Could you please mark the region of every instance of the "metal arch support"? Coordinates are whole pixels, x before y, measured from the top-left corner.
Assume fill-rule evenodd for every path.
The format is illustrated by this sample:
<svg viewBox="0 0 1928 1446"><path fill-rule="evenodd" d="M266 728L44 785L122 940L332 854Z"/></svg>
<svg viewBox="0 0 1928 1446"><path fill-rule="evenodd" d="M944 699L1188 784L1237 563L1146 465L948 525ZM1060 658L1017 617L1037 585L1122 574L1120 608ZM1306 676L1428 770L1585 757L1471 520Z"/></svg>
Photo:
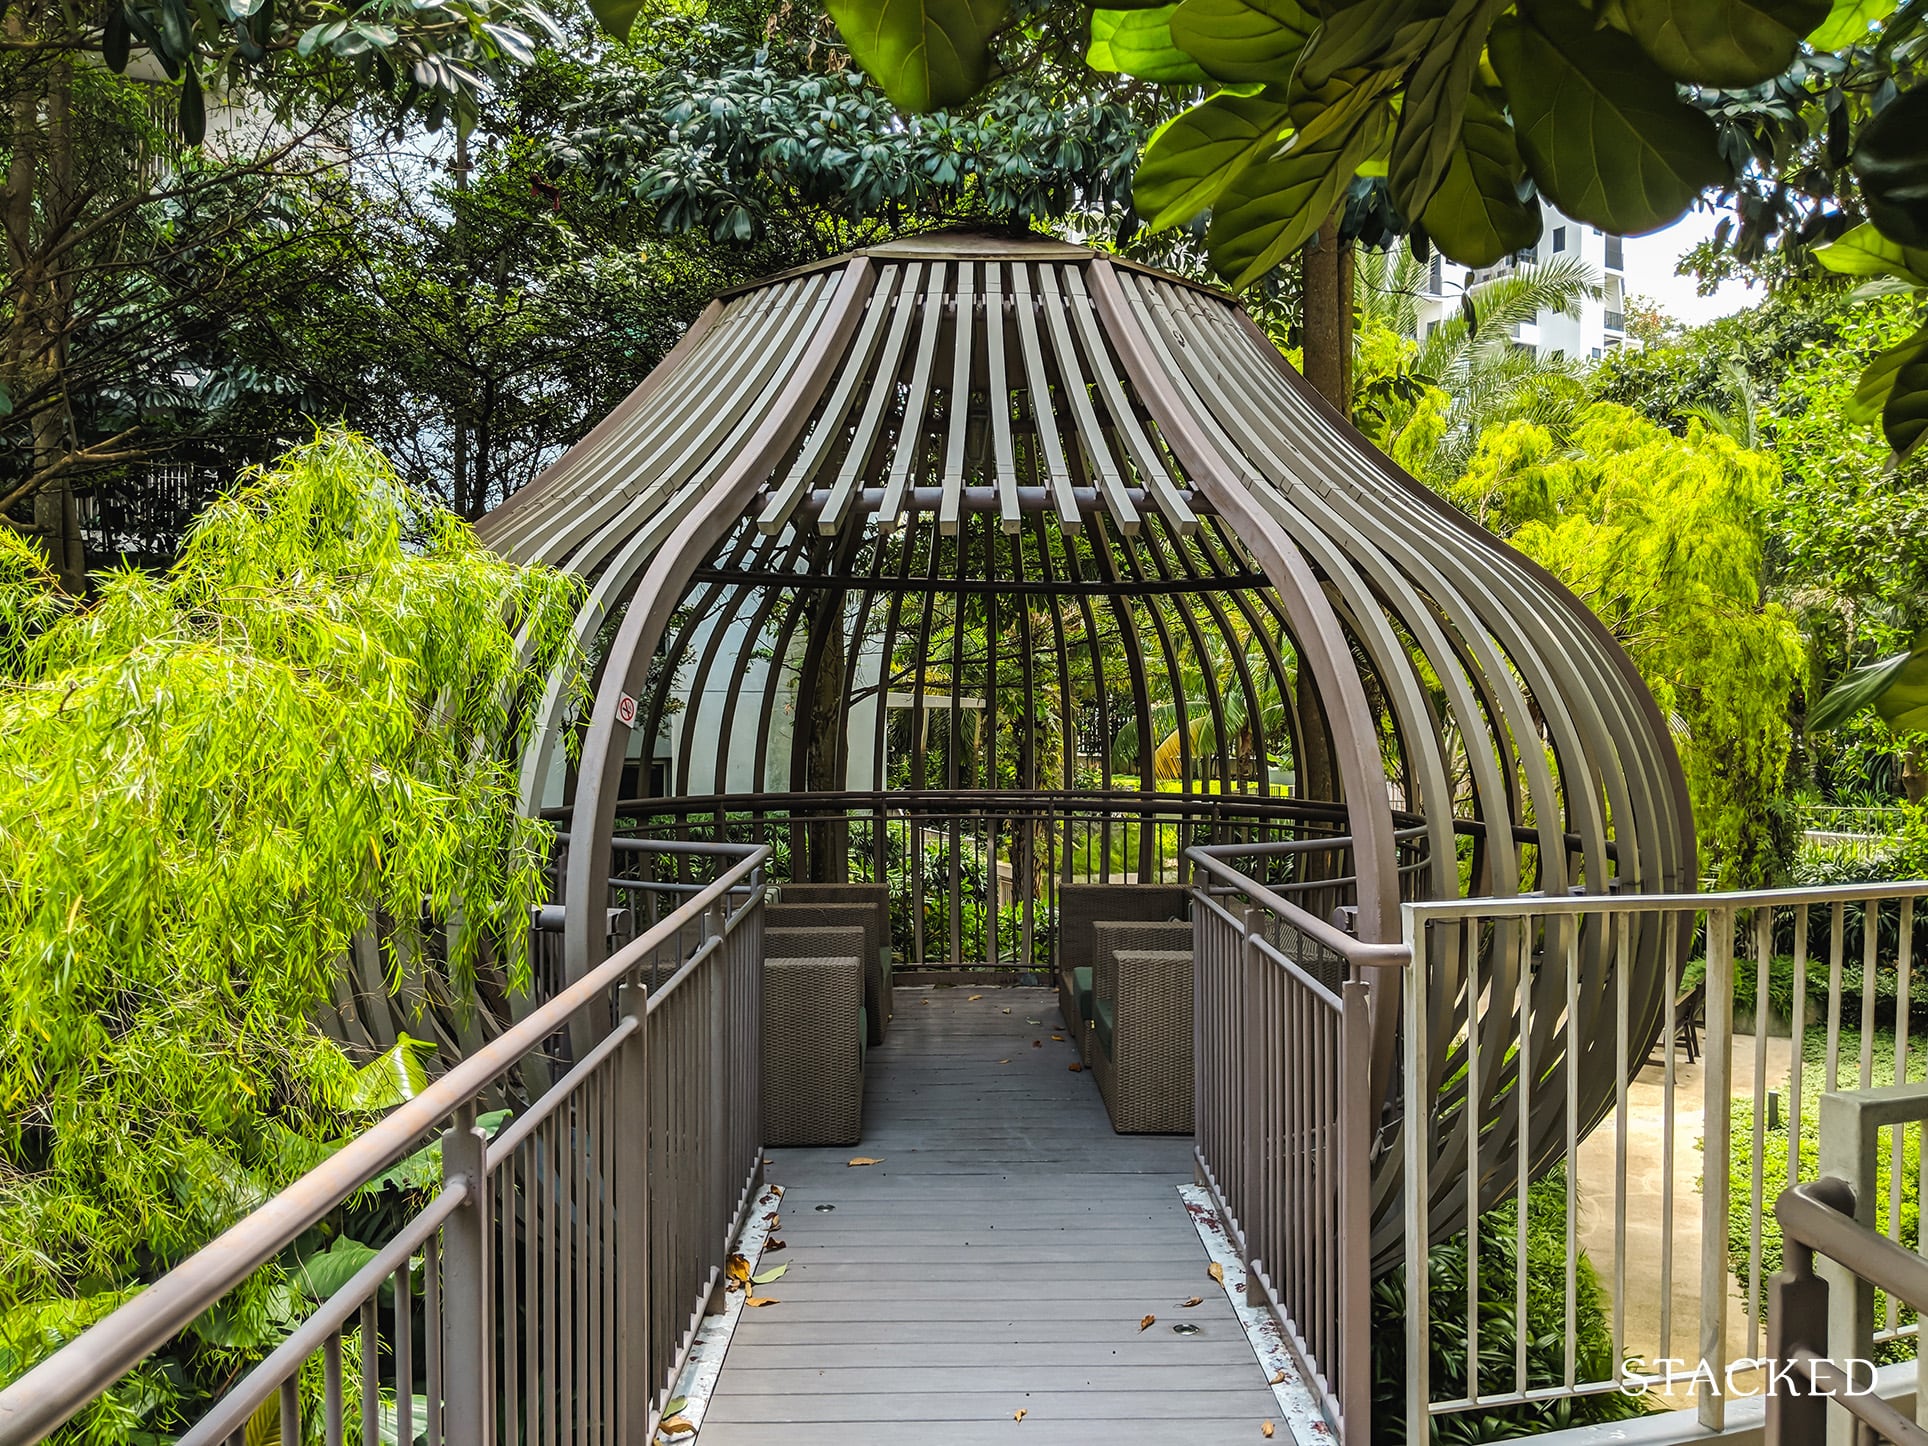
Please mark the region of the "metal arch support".
<svg viewBox="0 0 1928 1446"><path fill-rule="evenodd" d="M863 313L873 286L875 267L865 259L854 259L846 266L821 329L803 361L768 408L753 447L733 459L701 503L669 536L631 597L594 705L583 750L564 888L565 929L564 950L565 980L581 978L606 955L606 942L598 926L610 877L609 851L621 773L631 727L619 716L623 699L638 688L684 583L727 530L742 518L747 503L803 427L828 377L828 359L838 355Z"/></svg>

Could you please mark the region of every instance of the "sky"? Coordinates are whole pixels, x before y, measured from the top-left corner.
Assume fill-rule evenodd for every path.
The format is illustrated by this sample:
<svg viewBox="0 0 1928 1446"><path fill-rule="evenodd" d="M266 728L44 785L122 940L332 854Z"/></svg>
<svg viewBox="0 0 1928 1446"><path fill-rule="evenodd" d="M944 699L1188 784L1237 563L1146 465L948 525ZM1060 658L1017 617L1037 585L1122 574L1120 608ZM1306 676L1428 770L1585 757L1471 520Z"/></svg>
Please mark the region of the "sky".
<svg viewBox="0 0 1928 1446"><path fill-rule="evenodd" d="M1698 324L1732 313L1762 300L1765 293L1734 281L1726 282L1711 296L1696 295L1697 278L1673 274L1678 261L1692 247L1711 236L1724 212L1693 211L1671 226L1646 236L1629 238L1624 242L1628 292L1655 297L1664 310L1686 324Z"/></svg>

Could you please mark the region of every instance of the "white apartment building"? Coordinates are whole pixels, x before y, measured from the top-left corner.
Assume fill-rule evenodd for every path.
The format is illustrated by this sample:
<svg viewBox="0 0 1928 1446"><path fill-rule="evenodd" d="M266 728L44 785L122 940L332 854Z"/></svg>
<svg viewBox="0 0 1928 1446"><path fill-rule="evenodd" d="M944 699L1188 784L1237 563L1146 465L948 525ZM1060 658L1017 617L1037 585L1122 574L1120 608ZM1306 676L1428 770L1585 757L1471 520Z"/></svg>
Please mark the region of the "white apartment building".
<svg viewBox="0 0 1928 1446"><path fill-rule="evenodd" d="M1568 256L1585 262L1600 279L1601 297L1581 301L1572 313L1541 310L1535 320L1513 328L1513 341L1542 353L1598 361L1607 351L1625 344L1625 298L1644 289L1627 275L1623 239L1566 217L1542 200L1543 230L1537 246L1517 252L1493 266L1473 271L1444 260L1435 252L1422 282L1417 321L1421 334L1458 311L1466 288L1506 275L1518 267Z"/></svg>

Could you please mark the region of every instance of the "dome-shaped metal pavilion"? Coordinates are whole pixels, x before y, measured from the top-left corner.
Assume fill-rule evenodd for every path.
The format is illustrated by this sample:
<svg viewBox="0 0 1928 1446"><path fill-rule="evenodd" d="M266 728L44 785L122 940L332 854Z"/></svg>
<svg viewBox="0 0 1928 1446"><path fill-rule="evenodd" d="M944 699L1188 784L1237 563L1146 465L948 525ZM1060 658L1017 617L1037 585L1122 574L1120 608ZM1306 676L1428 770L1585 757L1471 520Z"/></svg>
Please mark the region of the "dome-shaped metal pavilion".
<svg viewBox="0 0 1928 1446"><path fill-rule="evenodd" d="M1612 635L1550 575L1479 529L1392 465L1306 384L1226 295L1106 254L1042 238L943 233L893 243L776 277L717 299L633 395L540 479L480 524L485 541L512 557L568 568L587 582L578 635L597 666L587 717L554 685L522 769L525 805L565 816L563 971L573 979L603 956L617 838L646 817L687 831L782 837L796 877L837 878L917 852L952 911L904 923L932 960L959 948L959 888L982 893L983 961L1032 960L1055 882L1084 876L1177 877L1180 843L1299 843L1259 865L1371 943L1399 940L1401 898L1692 890L1696 855L1684 781L1663 719ZM1424 1022L1435 1085L1464 1076L1467 1011L1512 1011L1516 950L1489 937L1470 992L1462 943L1427 951L1443 1013ZM1660 932L1645 930L1623 955L1583 940L1581 1009L1593 1009L1625 956L1634 1041L1643 1057L1666 1006ZM1517 1176L1517 1120L1489 1119L1479 1153L1493 1199ZM1399 990L1387 977L1374 983L1375 1089L1389 1095ZM1583 1058L1575 1085L1584 1115L1600 1117L1628 1060ZM1537 1082L1564 1068L1561 1011L1532 1020ZM1440 1140L1432 1187L1441 1200L1464 1195L1464 1143ZM1503 1095L1519 1061L1495 1049L1476 1057L1485 1096ZM1556 1153L1555 1112L1527 1126L1532 1169ZM1375 1214L1389 1216L1397 1151L1385 1151Z"/></svg>

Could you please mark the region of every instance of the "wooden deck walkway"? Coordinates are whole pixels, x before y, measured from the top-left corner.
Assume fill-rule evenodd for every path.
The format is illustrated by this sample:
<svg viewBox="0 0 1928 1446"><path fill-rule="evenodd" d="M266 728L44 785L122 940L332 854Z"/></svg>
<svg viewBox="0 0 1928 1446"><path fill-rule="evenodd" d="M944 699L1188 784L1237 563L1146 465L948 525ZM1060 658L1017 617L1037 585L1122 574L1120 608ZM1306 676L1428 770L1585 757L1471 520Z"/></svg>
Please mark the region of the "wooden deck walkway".
<svg viewBox="0 0 1928 1446"><path fill-rule="evenodd" d="M1076 1073L1052 992L1035 989L899 989L889 1041L870 1056L863 1145L849 1150L772 1150L767 1179L786 1188L779 1233L787 1248L762 1260L764 1269L788 1261L787 1275L760 1290L780 1303L744 1312L701 1426L700 1446L903 1446L974 1446L979 1443L1261 1442L1262 1423L1279 1415L1266 1379L1224 1293L1208 1276L1208 1257L1175 1188L1193 1179L1187 1138L1114 1135L1090 1074ZM846 1161L861 1154L882 1163L853 1169Z"/></svg>

